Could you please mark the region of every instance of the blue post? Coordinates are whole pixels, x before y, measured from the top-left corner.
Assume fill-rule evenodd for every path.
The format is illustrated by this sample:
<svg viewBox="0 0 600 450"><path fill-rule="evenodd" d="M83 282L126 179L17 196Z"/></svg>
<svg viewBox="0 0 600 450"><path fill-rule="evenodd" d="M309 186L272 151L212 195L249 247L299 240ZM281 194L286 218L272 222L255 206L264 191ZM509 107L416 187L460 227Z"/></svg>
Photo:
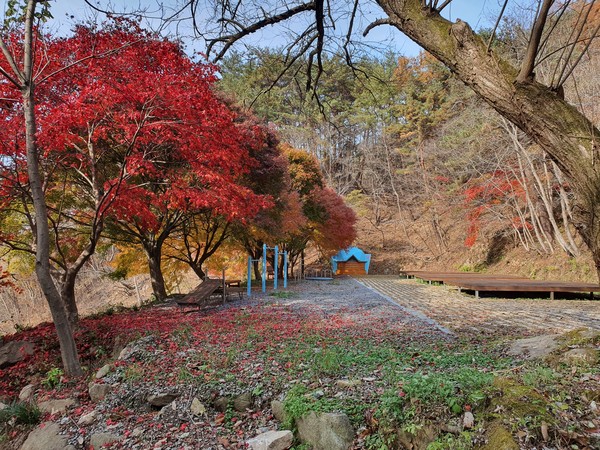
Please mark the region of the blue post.
<svg viewBox="0 0 600 450"><path fill-rule="evenodd" d="M247 295L250 299L251 295L251 286L252 266L252 258L250 255L248 258L247 281Z"/></svg>
<svg viewBox="0 0 600 450"><path fill-rule="evenodd" d="M284 275L284 289L288 288L287 287L287 273L288 257L287 259L288 252L286 251L284 251L283 256L283 261L284 267L283 271Z"/></svg>
<svg viewBox="0 0 600 450"><path fill-rule="evenodd" d="M274 249L274 290L277 290L278 286L278 259L279 257L278 246L275 246Z"/></svg>
<svg viewBox="0 0 600 450"><path fill-rule="evenodd" d="M266 244L263 244L263 256L262 281L262 292L266 294L266 288L267 268L267 248Z"/></svg>

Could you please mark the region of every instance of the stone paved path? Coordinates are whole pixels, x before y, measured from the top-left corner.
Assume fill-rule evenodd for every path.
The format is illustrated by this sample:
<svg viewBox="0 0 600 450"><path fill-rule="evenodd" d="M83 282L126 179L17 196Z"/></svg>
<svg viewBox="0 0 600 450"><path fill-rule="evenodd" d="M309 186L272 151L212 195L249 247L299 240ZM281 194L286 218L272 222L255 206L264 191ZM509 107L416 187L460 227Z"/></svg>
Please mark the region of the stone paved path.
<svg viewBox="0 0 600 450"><path fill-rule="evenodd" d="M356 278L358 282L378 292L403 307L419 312L436 321L442 326L454 331L467 331L471 330L480 332L493 331L515 332L520 333L529 332L537 334L546 332L562 332L581 327L588 327L600 329L600 301L580 300L515 299L485 298L476 299L472 296L461 294L447 286L435 286L418 283L413 280L401 279L397 277L370 276Z"/></svg>

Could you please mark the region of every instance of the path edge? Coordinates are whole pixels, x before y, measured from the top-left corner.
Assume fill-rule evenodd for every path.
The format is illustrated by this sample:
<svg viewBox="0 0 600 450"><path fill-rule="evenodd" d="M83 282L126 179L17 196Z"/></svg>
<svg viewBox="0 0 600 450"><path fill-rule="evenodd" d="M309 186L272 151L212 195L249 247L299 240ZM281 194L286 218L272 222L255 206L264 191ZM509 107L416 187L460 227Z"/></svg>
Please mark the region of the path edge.
<svg viewBox="0 0 600 450"><path fill-rule="evenodd" d="M455 333L443 326L420 311L407 307L403 306L399 304L390 297L382 293L376 289L363 283L363 282L353 277L351 277L352 280L374 293L375 293L387 301L409 314L415 317L433 327L445 334L451 336L455 336Z"/></svg>

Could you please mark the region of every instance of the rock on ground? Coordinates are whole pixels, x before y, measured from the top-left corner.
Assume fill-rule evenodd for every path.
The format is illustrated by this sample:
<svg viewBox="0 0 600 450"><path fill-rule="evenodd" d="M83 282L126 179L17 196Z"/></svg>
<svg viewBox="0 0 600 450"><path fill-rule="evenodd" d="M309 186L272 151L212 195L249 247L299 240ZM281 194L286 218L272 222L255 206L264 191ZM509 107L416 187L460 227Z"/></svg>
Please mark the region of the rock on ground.
<svg viewBox="0 0 600 450"><path fill-rule="evenodd" d="M91 425L96 422L97 418L98 418L99 414L96 410L93 410L93 411L87 414L81 416L78 421L77 424L81 426L86 426Z"/></svg>
<svg viewBox="0 0 600 450"><path fill-rule="evenodd" d="M104 377L112 370L112 366L109 364L107 364L98 370L95 376L96 379L100 379Z"/></svg>
<svg viewBox="0 0 600 450"><path fill-rule="evenodd" d="M158 407L163 407L169 404L180 396L176 393L162 393L160 394L152 394L147 397L147 402L153 406Z"/></svg>
<svg viewBox="0 0 600 450"><path fill-rule="evenodd" d="M285 422L287 418L283 402L282 402L278 400L273 400L271 403L271 409L274 417L280 422Z"/></svg>
<svg viewBox="0 0 600 450"><path fill-rule="evenodd" d="M234 409L239 412L244 412L252 407L253 401L251 392L246 392L237 396L234 400Z"/></svg>
<svg viewBox="0 0 600 450"><path fill-rule="evenodd" d="M515 441L510 432L501 424L497 422L495 422L489 425L487 433L487 443L481 447L481 450L519 450L519 445Z"/></svg>
<svg viewBox="0 0 600 450"><path fill-rule="evenodd" d="M115 434L109 433L96 433L91 436L90 441L90 446L95 449L99 449L108 444L119 441L123 438Z"/></svg>
<svg viewBox="0 0 600 450"><path fill-rule="evenodd" d="M20 401L25 402L29 402L32 398L34 393L35 387L33 384L29 384L25 386L24 386L20 392L18 397Z"/></svg>
<svg viewBox="0 0 600 450"><path fill-rule="evenodd" d="M55 400L50 400L38 403L38 407L42 413L48 413L52 414L59 413L63 413L70 407L76 404L76 401L73 399L53 399Z"/></svg>
<svg viewBox="0 0 600 450"><path fill-rule="evenodd" d="M194 397L191 404L190 408L190 412L194 415L196 416L200 416L206 413L206 407L202 404L198 398Z"/></svg>
<svg viewBox="0 0 600 450"><path fill-rule="evenodd" d="M560 335L543 335L524 339L521 339L514 341L508 351L509 354L513 356L524 356L530 359L542 358L547 356L559 347L559 341Z"/></svg>
<svg viewBox="0 0 600 450"><path fill-rule="evenodd" d="M51 422L45 422L31 432L19 450L64 450L67 445L67 440L64 436L60 435L60 428L58 424Z"/></svg>
<svg viewBox="0 0 600 450"><path fill-rule="evenodd" d="M294 437L292 432L288 430L282 431L270 431L259 435L254 438L247 441L248 446L253 450L285 450L290 448L293 442Z"/></svg>
<svg viewBox="0 0 600 450"><path fill-rule="evenodd" d="M88 387L89 395L92 401L96 403L102 400L111 392L112 388L109 384L101 384L91 382Z"/></svg>
<svg viewBox="0 0 600 450"><path fill-rule="evenodd" d="M298 435L301 441L312 446L314 450L347 450L351 448L354 437L354 432L349 419L344 413L325 413L317 415L315 412L311 412L305 417L297 420Z"/></svg>
<svg viewBox="0 0 600 450"><path fill-rule="evenodd" d="M0 347L0 370L11 366L34 354L34 346L31 342L25 341L12 341Z"/></svg>

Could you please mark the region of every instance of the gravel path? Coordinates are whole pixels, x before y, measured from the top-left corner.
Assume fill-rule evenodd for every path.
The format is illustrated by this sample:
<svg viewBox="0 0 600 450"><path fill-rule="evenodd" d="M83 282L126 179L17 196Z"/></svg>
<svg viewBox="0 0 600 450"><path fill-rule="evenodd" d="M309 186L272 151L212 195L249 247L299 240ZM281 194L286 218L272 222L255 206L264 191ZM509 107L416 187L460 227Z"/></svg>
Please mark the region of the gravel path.
<svg viewBox="0 0 600 450"><path fill-rule="evenodd" d="M371 276L358 278L359 282L375 290L402 307L422 313L442 326L454 331L496 332L507 333L522 333L563 332L577 328L586 327L600 329L600 301L580 300L515 299L491 298L476 299L472 296L461 294L446 286L437 286L422 284L415 281L386 276Z"/></svg>
<svg viewBox="0 0 600 450"><path fill-rule="evenodd" d="M345 277L332 280L307 280L290 284L287 289L278 291L292 293L287 299L285 295L278 296L272 289L268 289L266 294L254 293L250 300L250 304L258 304L268 302L275 302L289 306L296 309L306 309L325 317L335 315L352 321L358 324L368 326L374 324L385 325L391 329L406 328L419 328L419 332L426 330L434 334L449 335L454 334L450 330L429 317L419 310L407 305L397 302L383 293L362 282L350 277Z"/></svg>

